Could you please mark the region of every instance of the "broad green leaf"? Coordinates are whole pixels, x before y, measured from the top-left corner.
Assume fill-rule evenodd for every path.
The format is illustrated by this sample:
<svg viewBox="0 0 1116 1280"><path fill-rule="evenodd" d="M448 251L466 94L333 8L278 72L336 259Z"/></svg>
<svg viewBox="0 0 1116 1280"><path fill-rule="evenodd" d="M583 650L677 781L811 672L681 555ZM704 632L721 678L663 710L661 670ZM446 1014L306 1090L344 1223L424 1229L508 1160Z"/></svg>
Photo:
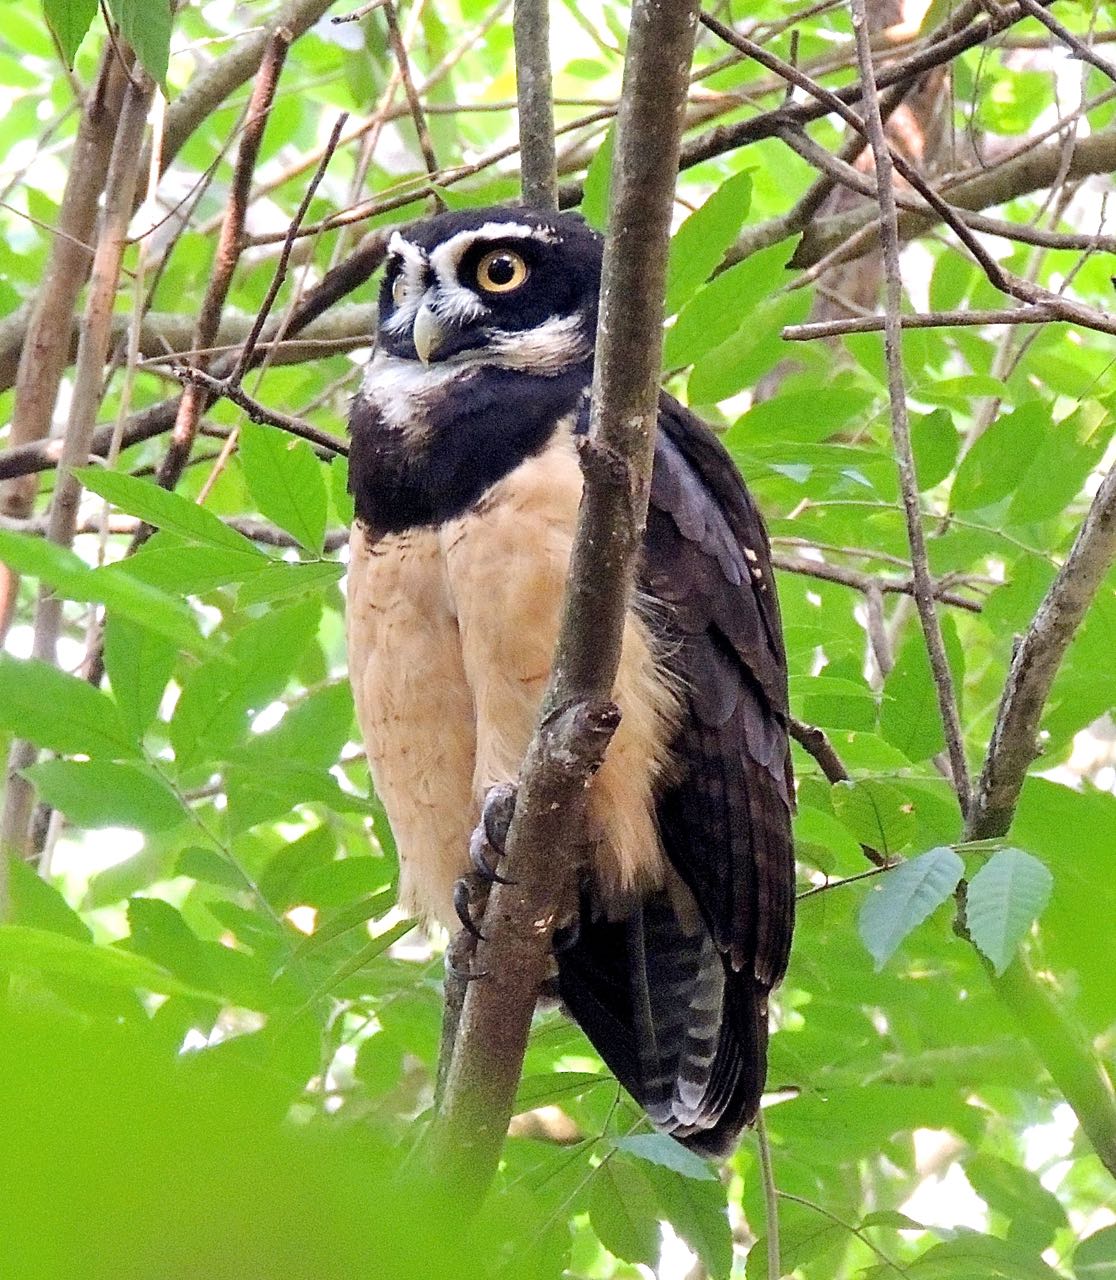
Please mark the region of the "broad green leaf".
<svg viewBox="0 0 1116 1280"><path fill-rule="evenodd" d="M131 619L183 648L196 652L205 652L206 642L199 632L197 620L183 601L132 578L118 564L92 570L75 554L42 538L0 530L0 559L22 574L36 576L65 598L85 603L103 604L110 613Z"/></svg>
<svg viewBox="0 0 1116 1280"><path fill-rule="evenodd" d="M250 540L223 522L209 510L153 483L119 472L111 472L97 467L87 467L74 472L84 487L106 499L125 512L137 516L158 528L166 529L191 541L253 554L265 559Z"/></svg>
<svg viewBox="0 0 1116 1280"><path fill-rule="evenodd" d="M673 314L685 303L718 266L738 235L750 208L752 180L750 171L744 171L725 180L705 202L685 219L671 241L666 284L666 314Z"/></svg>
<svg viewBox="0 0 1116 1280"><path fill-rule="evenodd" d="M375 893L364 895L356 901L346 904L319 922L313 933L297 945L293 954L295 958L317 951L390 910L395 903L396 896L393 890L382 890Z"/></svg>
<svg viewBox="0 0 1116 1280"><path fill-rule="evenodd" d="M1079 1242L1073 1256L1073 1267L1076 1280L1116 1280L1116 1224L1102 1228Z"/></svg>
<svg viewBox="0 0 1116 1280"><path fill-rule="evenodd" d="M651 1133L613 1139L614 1147L647 1162L667 1168L682 1176L703 1181L716 1181L716 1175L711 1164L693 1153L669 1136L659 1133Z"/></svg>
<svg viewBox="0 0 1116 1280"><path fill-rule="evenodd" d="M521 1079L517 1092L514 1107L514 1114L520 1114L526 1111L560 1102L580 1095L591 1089L613 1083L610 1076L599 1073L572 1071L556 1071L526 1075Z"/></svg>
<svg viewBox="0 0 1116 1280"><path fill-rule="evenodd" d="M1005 1216L1010 1224L1010 1238L1040 1250L1051 1244L1057 1231L1070 1225L1065 1210L1057 1198L1041 1184L1037 1175L1029 1170L1006 1160L983 1153L976 1153L964 1163L964 1172L971 1186L992 1210Z"/></svg>
<svg viewBox="0 0 1116 1280"><path fill-rule="evenodd" d="M758 304L735 335L715 349L707 351L694 365L687 387L690 404L711 404L752 386L787 353L780 331L786 325L803 321L809 312L811 299L807 291L802 290L769 299Z"/></svg>
<svg viewBox="0 0 1116 1280"><path fill-rule="evenodd" d="M1037 399L997 418L979 438L961 461L950 493L950 508L955 511L969 511L989 506L1012 493L1023 477L1039 449L1045 433L1051 429L1049 405Z"/></svg>
<svg viewBox="0 0 1116 1280"><path fill-rule="evenodd" d="M1012 959L1019 943L1049 902L1053 881L1050 871L1038 859L1018 848L1008 847L997 852L980 869L969 884L966 902L966 921L972 939L992 964L997 974L1003 973Z"/></svg>
<svg viewBox="0 0 1116 1280"><path fill-rule="evenodd" d="M23 770L44 799L78 826L93 828L112 826L130 827L144 831L157 831L173 827L186 820L186 811L171 790L153 774L134 765L95 760L86 761L49 760Z"/></svg>
<svg viewBox="0 0 1116 1280"><path fill-rule="evenodd" d="M830 792L833 808L838 818L858 841L888 856L898 853L913 837L916 825L911 805L898 790L889 784L870 779L837 783Z"/></svg>
<svg viewBox="0 0 1116 1280"><path fill-rule="evenodd" d="M610 126L589 164L584 184L580 210L589 225L602 232L606 229L611 182L611 171L615 137L615 126Z"/></svg>
<svg viewBox="0 0 1116 1280"><path fill-rule="evenodd" d="M250 493L262 514L290 533L306 548L316 554L322 553L328 505L327 493L321 464L306 441L290 437L274 428L245 422L240 433L239 454Z"/></svg>
<svg viewBox="0 0 1116 1280"><path fill-rule="evenodd" d="M116 615L110 615L105 626L104 659L113 694L122 719L130 731L138 738L144 733L156 715L174 666L175 650L165 639L132 620Z"/></svg>
<svg viewBox="0 0 1116 1280"><path fill-rule="evenodd" d="M35 659L20 660L0 653L0 726L43 747L62 753L76 753L106 757L131 757L137 754L137 739L125 727L118 709L108 696L77 677L66 674L49 664Z"/></svg>
<svg viewBox="0 0 1116 1280"><path fill-rule="evenodd" d="M190 846L181 852L175 865L175 874L189 877L202 882L239 891L245 888L244 878L225 856L213 849L200 846Z"/></svg>
<svg viewBox="0 0 1116 1280"><path fill-rule="evenodd" d="M160 86L165 82L168 64L172 19L170 0L109 0L109 6L125 40L131 45L145 69Z"/></svg>
<svg viewBox="0 0 1116 1280"><path fill-rule="evenodd" d="M913 414L911 420L911 435L919 489L924 492L938 485L950 474L957 459L961 441L948 409L940 408L929 414Z"/></svg>
<svg viewBox="0 0 1116 1280"><path fill-rule="evenodd" d="M862 390L835 389L826 390L825 413L818 413L818 391L785 392L754 404L733 426L726 436L726 442L732 448L750 449L754 445L775 441L820 442L839 433L873 404L873 397Z"/></svg>
<svg viewBox="0 0 1116 1280"><path fill-rule="evenodd" d="M912 761L916 762L928 759L946 746L935 682L921 628L912 628L885 683L883 699L880 706L880 731L885 740L900 749ZM954 627L950 624L943 629L949 663L956 691L963 688L963 658Z"/></svg>
<svg viewBox="0 0 1116 1280"><path fill-rule="evenodd" d="M403 920L379 935L364 946L352 957L336 968L305 1002L298 1012L310 1007L318 1001L332 992L342 983L368 965L416 927L415 920Z"/></svg>
<svg viewBox="0 0 1116 1280"><path fill-rule="evenodd" d="M130 952L84 942L58 933L17 925L0 926L0 971L16 974L39 973L75 978L103 985L168 994L177 994L204 999L216 999L213 994L182 982L148 959Z"/></svg>
<svg viewBox="0 0 1116 1280"><path fill-rule="evenodd" d="M726 1191L717 1179L703 1181L681 1176L664 1168L651 1165L646 1171L659 1200L659 1216L666 1219L676 1233L700 1258L711 1280L728 1280L732 1270L733 1252L732 1228L729 1220Z"/></svg>
<svg viewBox="0 0 1116 1280"><path fill-rule="evenodd" d="M1030 524L1058 515L1081 491L1087 477L1099 462L1112 435L1112 421L1104 407L1095 401L1086 401L1073 413L1048 427L1036 452L1028 459L1029 465L1013 496L1007 519L1010 524Z"/></svg>
<svg viewBox="0 0 1116 1280"><path fill-rule="evenodd" d="M896 867L874 882L862 905L859 920L860 935L879 971L904 939L953 893L964 871L963 860L949 847L939 847Z"/></svg>
<svg viewBox="0 0 1116 1280"><path fill-rule="evenodd" d="M1037 1252L992 1236L982 1235L962 1227L956 1238L937 1244L906 1268L906 1274L913 1280L1061 1280L1059 1273L1044 1263ZM886 1268L885 1273L893 1277L893 1268ZM868 1273L876 1280L878 1270Z"/></svg>
<svg viewBox="0 0 1116 1280"><path fill-rule="evenodd" d="M354 518L354 507L353 498L348 489L348 459L343 457L334 457L330 463L330 486L333 509L343 525L350 525Z"/></svg>
<svg viewBox="0 0 1116 1280"><path fill-rule="evenodd" d="M199 595L230 584L246 582L267 571L277 562L257 552L209 545L194 545L177 542L156 541L163 535L158 535L133 556L120 563L118 571L152 586L184 595Z"/></svg>
<svg viewBox="0 0 1116 1280"><path fill-rule="evenodd" d="M73 909L54 885L45 881L27 861L19 857L10 857L8 869L9 916L11 923L62 934L83 942L91 941L92 932L78 913Z"/></svg>
<svg viewBox="0 0 1116 1280"><path fill-rule="evenodd" d="M179 763L192 764L234 743L246 729L249 710L261 710L282 691L317 628L321 610L317 600L310 600L282 609L272 611L246 625L216 657L199 665L185 682L169 729Z"/></svg>
<svg viewBox="0 0 1116 1280"><path fill-rule="evenodd" d="M97 0L43 0L43 7L47 21L58 40L64 58L68 66L72 66L77 51L97 12Z"/></svg>
<svg viewBox="0 0 1116 1280"><path fill-rule="evenodd" d="M613 1155L597 1168L590 1183L589 1210L590 1222L601 1243L613 1254L626 1262L653 1265L658 1261L660 1245L657 1198L648 1179L635 1162L620 1155Z"/></svg>
<svg viewBox="0 0 1116 1280"><path fill-rule="evenodd" d="M338 581L345 572L345 565L335 561L317 561L305 563L272 562L267 568L244 583L237 595L238 604L243 608L258 604L322 591Z"/></svg>
<svg viewBox="0 0 1116 1280"><path fill-rule="evenodd" d="M335 764L345 743L349 740L354 711L352 691L348 680L341 680L313 691L289 709L275 728L254 736L247 750L262 762L270 755L284 762L295 761L304 766L317 765L327 768Z"/></svg>
<svg viewBox="0 0 1116 1280"><path fill-rule="evenodd" d="M784 281L791 249L789 242L782 242L758 252L723 272L699 290L682 309L673 325L665 335L663 359L664 367L675 368L690 364L726 341L743 326L752 322L754 309Z"/></svg>

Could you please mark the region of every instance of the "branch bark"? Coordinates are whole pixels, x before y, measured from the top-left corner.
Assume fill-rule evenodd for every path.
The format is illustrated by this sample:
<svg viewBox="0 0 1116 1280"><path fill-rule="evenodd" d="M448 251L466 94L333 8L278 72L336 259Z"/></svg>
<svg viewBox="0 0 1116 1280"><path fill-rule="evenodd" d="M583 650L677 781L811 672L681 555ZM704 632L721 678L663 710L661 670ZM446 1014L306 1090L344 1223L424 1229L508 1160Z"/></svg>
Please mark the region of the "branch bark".
<svg viewBox="0 0 1116 1280"><path fill-rule="evenodd" d="M557 171L549 46L549 0L516 0L513 21L520 144L522 197L525 205L542 210L556 209L558 204Z"/></svg>
<svg viewBox="0 0 1116 1280"><path fill-rule="evenodd" d="M696 29L698 0L634 0L613 168L610 232L605 257L584 494L562 623L542 718L524 763L519 798L508 841L508 883L494 886L476 962L487 977L470 984L447 1082L444 1106L431 1135L433 1161L443 1174L487 1184L498 1160L512 1109L533 1008L546 970L554 922L572 893L584 818L586 782L599 761L616 722L611 698L649 490L657 411L666 257L688 77Z"/></svg>
<svg viewBox="0 0 1116 1280"><path fill-rule="evenodd" d="M103 388L103 373L110 339L112 310L138 180L138 164L153 84L142 70L133 69L133 78L126 87L105 188L105 197L78 353L71 411L58 464L59 470L48 518L47 539L66 548L73 540L81 484L71 472L86 461ZM8 769L8 789L0 830L0 851L22 855L26 850L34 789L18 772L34 761L37 750L22 739L12 743ZM32 653L39 659L53 663L61 617L62 601L45 589L39 596Z"/></svg>

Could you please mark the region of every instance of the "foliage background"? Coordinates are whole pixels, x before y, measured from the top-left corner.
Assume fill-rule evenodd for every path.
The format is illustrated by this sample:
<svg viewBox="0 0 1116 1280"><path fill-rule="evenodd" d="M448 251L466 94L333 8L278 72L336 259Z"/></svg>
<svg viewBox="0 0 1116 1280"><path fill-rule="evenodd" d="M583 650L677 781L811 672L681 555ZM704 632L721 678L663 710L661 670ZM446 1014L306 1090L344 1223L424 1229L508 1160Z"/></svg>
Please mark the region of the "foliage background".
<svg viewBox="0 0 1116 1280"><path fill-rule="evenodd" d="M523 1111L499 1178L499 1212L473 1229L390 1182L429 1105L440 1021L441 940L413 931L394 908L395 852L357 744L343 657L344 468L221 400L210 407L175 495L161 499L150 478L167 445L156 436L88 469L74 557L40 538L54 475L47 469L31 510L6 493L0 556L21 573L0 665L0 728L45 750L30 774L41 802L31 863L13 859L0 963L9 976L3 1014L4 1210L13 1274L354 1276L424 1274L766 1276L765 1219L754 1141L718 1172L651 1132L577 1031L553 1012L539 1016L524 1069ZM789 345L780 332L865 287L874 306L873 258L804 286L808 257L852 204L835 196L802 231L787 218L818 173L776 136L693 163L681 176L665 358L669 388L723 427L776 541L795 713L826 731L851 777L835 787L798 752L801 910L791 971L775 1005L767 1125L774 1154L784 1272L804 1278L1116 1276L1114 1186L1028 1039L996 996L980 953L953 930L953 885L996 862L984 951L1003 967L1021 944L1074 1032L1112 1072L1116 1059L1111 922L1116 915L1116 756L1112 728L1116 580L1110 572L1064 662L1043 720L1042 747L1006 844L960 848L961 812L935 761L944 747L926 651L909 596L910 561L889 434L880 334ZM906 331L903 352L932 570L953 601L940 607L971 762L984 751L1011 657L1112 458L1114 374L1108 335L1049 323ZM298 239L278 308L321 280L368 231L423 214L432 182L451 205L512 200L518 192L510 5L466 0L416 0L397 15L437 168L427 175L381 8L349 26L319 21L292 44L263 140L220 342L240 341L271 283L281 242L339 111L352 113L304 220L313 226L348 208L369 216ZM1116 152L1111 79L1028 18L961 56L915 121L911 150L940 181L970 169L1009 181L985 207L1007 223L1052 232L1056 248L989 237L988 248L1013 271L1103 310L1113 287L1104 208ZM80 110L107 46L103 18L65 0L47 6L56 33L77 52L67 73L37 4L8 0L0 43L0 419L9 420L27 307L45 272ZM187 352L229 189L251 72L195 123L131 224L98 423L115 423L177 394L166 352ZM600 224L606 201L609 123L622 69L626 6L606 1L551 6L562 181L584 181L584 213ZM186 5L173 17L156 3L122 3L111 12L149 70L164 81L168 133L189 88L280 15L272 3ZM246 382L253 397L338 435L367 350L375 285L365 284L325 317L316 345L292 348ZM717 7L735 25L835 86L854 79L849 12L836 3L799 14L773 0ZM779 105L783 84L701 33L689 140ZM998 308L1004 301L949 233L930 227L907 247L903 266L912 310ZM56 666L29 658L40 582L67 598ZM1114 6L1058 4L1057 18L1104 52ZM1011 154L1062 122L1030 155L1057 148L1059 181L1029 188ZM949 13L939 5L878 46L881 66ZM105 603L104 688L85 680ZM863 844L909 865L866 880ZM831 117L809 132L831 154L845 137ZM160 530L125 560L134 516ZM74 381L66 374L54 420L65 431ZM1084 140L1103 147L1079 172Z"/></svg>

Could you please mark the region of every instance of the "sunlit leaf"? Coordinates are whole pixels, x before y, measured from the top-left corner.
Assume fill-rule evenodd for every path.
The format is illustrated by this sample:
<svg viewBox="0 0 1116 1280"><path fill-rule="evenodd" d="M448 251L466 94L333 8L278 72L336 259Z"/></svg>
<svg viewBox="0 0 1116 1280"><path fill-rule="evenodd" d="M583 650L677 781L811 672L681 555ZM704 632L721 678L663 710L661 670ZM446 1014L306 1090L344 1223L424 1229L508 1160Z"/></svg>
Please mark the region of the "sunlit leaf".
<svg viewBox="0 0 1116 1280"><path fill-rule="evenodd" d="M902 864L875 880L862 905L859 922L860 937L876 962L877 969L881 968L910 933L952 895L964 871L964 862L951 848L939 847Z"/></svg>
<svg viewBox="0 0 1116 1280"><path fill-rule="evenodd" d="M1010 847L998 851L983 865L969 883L966 901L966 920L970 934L998 973L1002 973L1011 961L1018 944L1049 902L1053 881L1050 871L1038 859L1018 848Z"/></svg>

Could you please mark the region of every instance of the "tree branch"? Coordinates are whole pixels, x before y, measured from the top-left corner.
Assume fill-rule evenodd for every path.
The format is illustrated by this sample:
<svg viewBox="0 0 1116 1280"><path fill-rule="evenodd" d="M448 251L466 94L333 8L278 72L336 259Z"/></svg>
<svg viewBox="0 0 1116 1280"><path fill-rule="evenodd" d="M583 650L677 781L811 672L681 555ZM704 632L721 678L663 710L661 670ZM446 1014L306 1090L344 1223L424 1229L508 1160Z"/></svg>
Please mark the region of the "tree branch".
<svg viewBox="0 0 1116 1280"><path fill-rule="evenodd" d="M549 0L516 0L513 20L519 124L522 197L526 206L545 210L558 208L557 172L549 44Z"/></svg>
<svg viewBox="0 0 1116 1280"><path fill-rule="evenodd" d="M66 548L72 542L81 487L72 470L86 462L103 388L103 374L111 330L111 315L138 180L138 164L153 84L142 70L136 72L140 84L133 80L126 87L105 187L105 198L80 341L70 415L59 458L59 470L49 514L47 539ZM0 853L25 854L34 790L19 772L33 762L38 753L32 745L18 738L12 745L8 767L8 789L0 829ZM53 663L61 620L62 600L47 590L41 590L35 621L33 656Z"/></svg>
<svg viewBox="0 0 1116 1280"><path fill-rule="evenodd" d="M934 584L930 573L911 438L902 365L900 319L902 288L892 158L881 118L869 44L866 0L852 0L852 13L863 87L863 114L875 165L886 288L885 354L887 363L892 435L908 531L916 603L928 651L955 786L963 814L969 812L970 784L955 691L934 599Z"/></svg>
<svg viewBox="0 0 1116 1280"><path fill-rule="evenodd" d="M469 986L441 1113L431 1137L435 1164L445 1172L487 1183L496 1165L512 1108L531 1017L547 966L554 923L571 899L585 813L586 781L603 753L616 722L611 699L649 491L657 412L664 283L670 221L698 0L634 0L614 159L609 238L606 247L583 503L571 563L567 597L542 719L528 752L508 844L507 871L514 884L496 884L483 922L487 940L480 943L476 963L490 976Z"/></svg>

